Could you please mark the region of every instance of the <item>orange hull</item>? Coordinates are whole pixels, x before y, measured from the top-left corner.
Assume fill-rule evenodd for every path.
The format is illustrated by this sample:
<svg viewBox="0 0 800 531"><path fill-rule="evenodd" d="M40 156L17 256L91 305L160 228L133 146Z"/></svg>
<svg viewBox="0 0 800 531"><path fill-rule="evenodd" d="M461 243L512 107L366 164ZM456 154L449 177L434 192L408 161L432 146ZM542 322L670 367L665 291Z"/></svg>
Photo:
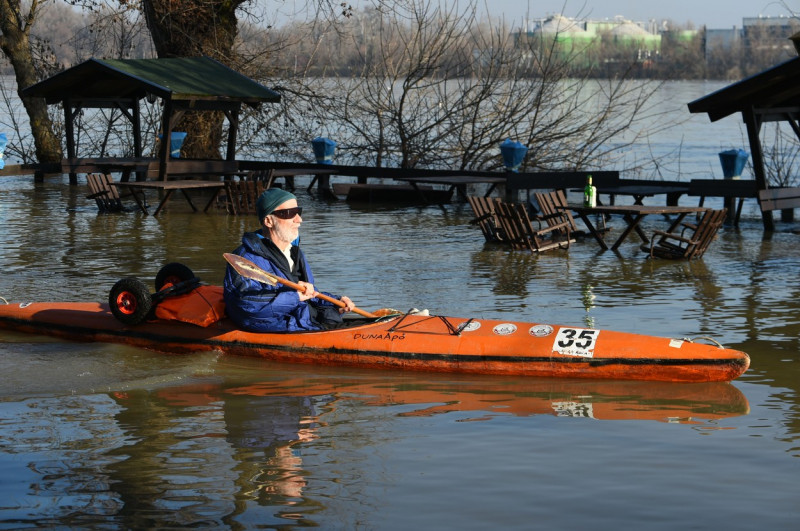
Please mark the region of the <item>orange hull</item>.
<svg viewBox="0 0 800 531"><path fill-rule="evenodd" d="M336 330L287 334L243 332L225 320L206 328L176 321L159 320L132 326L124 325L113 316L105 303L30 303L0 305L0 328L59 337L72 340L122 343L163 352L178 353L217 350L227 354L264 358L283 362L465 373L500 374L543 377L707 382L734 380L746 371L750 360L746 353L711 345L645 335L544 324L434 316L414 316L394 317L365 325Z"/></svg>

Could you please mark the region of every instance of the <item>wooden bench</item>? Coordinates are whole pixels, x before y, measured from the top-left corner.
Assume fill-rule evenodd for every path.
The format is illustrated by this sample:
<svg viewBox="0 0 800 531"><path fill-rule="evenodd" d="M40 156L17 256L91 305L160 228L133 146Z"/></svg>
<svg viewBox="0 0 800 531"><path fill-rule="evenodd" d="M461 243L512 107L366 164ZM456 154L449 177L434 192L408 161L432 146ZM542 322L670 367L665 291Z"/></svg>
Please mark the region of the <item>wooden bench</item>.
<svg viewBox="0 0 800 531"><path fill-rule="evenodd" d="M770 212L776 210L787 211L791 211L796 208L800 208L800 187L785 187L783 188L772 188L758 191L758 198L760 207L763 212ZM793 217L787 214L783 219L790 219Z"/></svg>
<svg viewBox="0 0 800 531"><path fill-rule="evenodd" d="M735 225L738 225L744 200L747 198L755 198L757 195L757 188L755 180L743 180L727 179L723 180L715 179L692 179L689 183L689 189L688 196L700 197L698 205L703 206L706 197L720 197L724 199L729 215ZM739 199L738 205L734 210L734 203L737 198Z"/></svg>
<svg viewBox="0 0 800 531"><path fill-rule="evenodd" d="M87 184L91 193L85 197L96 200L99 211L104 213L109 212L119 212L125 210L116 186L114 186L112 175L105 173L91 173L87 175Z"/></svg>
<svg viewBox="0 0 800 531"><path fill-rule="evenodd" d="M170 179L195 179L218 178L223 175L226 179L241 173L238 169L238 163L234 160L204 160L182 159L170 159L166 164L164 171L165 178ZM147 177L151 179L160 179L162 170L158 162L153 162L148 167Z"/></svg>
<svg viewBox="0 0 800 531"><path fill-rule="evenodd" d="M517 173L508 173L506 177L506 187L507 199L514 199L520 190L532 190L536 189L543 190L547 189L554 190L581 189L585 186L588 175L592 175L593 183L599 190L603 187L616 187L620 185L619 171L557 171L555 172Z"/></svg>

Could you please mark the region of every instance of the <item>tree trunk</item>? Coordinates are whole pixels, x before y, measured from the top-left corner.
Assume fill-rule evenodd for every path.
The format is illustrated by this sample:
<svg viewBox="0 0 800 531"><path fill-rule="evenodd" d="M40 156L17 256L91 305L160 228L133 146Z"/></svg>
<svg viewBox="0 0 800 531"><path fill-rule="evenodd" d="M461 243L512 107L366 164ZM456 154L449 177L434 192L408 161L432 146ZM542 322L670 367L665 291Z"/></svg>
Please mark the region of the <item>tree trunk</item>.
<svg viewBox="0 0 800 531"><path fill-rule="evenodd" d="M17 91L28 114L37 157L39 163L60 162L63 156L61 145L53 130L53 124L47 111L47 105L44 99L23 97L21 91L39 81L37 77L30 45L29 33L37 11L38 3L34 0L27 16L22 15L20 0L0 0L0 48L9 60L14 70L17 86Z"/></svg>
<svg viewBox="0 0 800 531"><path fill-rule="evenodd" d="M229 66L233 66L233 47L237 32L236 8L247 0L186 0L180 3L169 0L143 0L142 7L159 58L208 56ZM224 115L220 112L186 112L173 130L188 132L181 152L189 158L221 158L220 153Z"/></svg>

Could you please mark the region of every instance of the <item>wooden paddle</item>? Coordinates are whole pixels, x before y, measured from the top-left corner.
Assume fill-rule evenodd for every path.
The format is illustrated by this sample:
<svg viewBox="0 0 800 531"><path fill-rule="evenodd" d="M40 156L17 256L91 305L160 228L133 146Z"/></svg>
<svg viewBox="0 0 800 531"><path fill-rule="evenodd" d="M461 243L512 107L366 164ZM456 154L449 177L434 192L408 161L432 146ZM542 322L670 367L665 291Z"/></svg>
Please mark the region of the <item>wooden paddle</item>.
<svg viewBox="0 0 800 531"><path fill-rule="evenodd" d="M305 287L299 284L277 276L268 273L248 259L231 253L224 253L223 255L226 260L241 276L252 279L265 284L274 285L278 283L282 284L301 292L305 292ZM340 300L315 291L314 296L323 300L330 302L338 307L342 308L346 305ZM374 318L379 316L357 308L353 308L353 312L365 317Z"/></svg>

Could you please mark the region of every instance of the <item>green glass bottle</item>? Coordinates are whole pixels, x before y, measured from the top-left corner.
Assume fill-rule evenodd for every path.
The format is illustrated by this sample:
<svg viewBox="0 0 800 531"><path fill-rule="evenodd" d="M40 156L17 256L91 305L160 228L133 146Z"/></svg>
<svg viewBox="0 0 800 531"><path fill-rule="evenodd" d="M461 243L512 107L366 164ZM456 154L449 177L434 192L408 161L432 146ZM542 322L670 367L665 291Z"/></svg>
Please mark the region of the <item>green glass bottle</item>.
<svg viewBox="0 0 800 531"><path fill-rule="evenodd" d="M587 183L584 189L584 206L588 208L592 208L596 207L597 193L596 189L592 183L592 177L590 173L587 177Z"/></svg>

